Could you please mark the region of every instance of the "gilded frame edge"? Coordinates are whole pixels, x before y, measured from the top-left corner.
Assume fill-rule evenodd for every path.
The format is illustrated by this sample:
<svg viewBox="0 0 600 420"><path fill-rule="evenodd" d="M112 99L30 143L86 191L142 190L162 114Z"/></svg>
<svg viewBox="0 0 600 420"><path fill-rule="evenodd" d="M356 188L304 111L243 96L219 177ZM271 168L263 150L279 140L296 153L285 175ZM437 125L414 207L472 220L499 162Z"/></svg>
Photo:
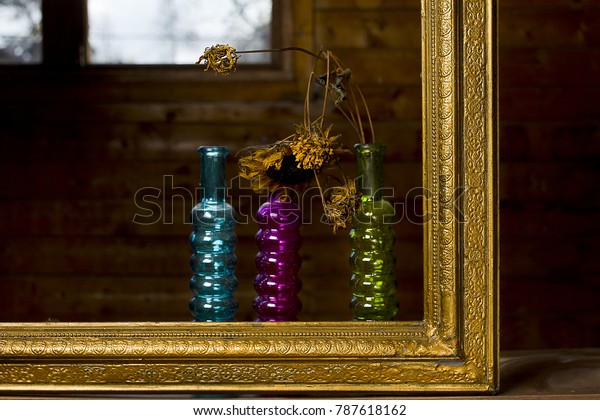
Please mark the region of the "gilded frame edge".
<svg viewBox="0 0 600 420"><path fill-rule="evenodd" d="M423 72L424 183L429 218L425 228L424 320L411 322L232 323L207 324L185 323L0 323L0 393L57 392L169 392L188 393L211 392L345 392L410 393L415 392L492 393L498 389L498 227L497 168L496 0L422 0Z"/></svg>

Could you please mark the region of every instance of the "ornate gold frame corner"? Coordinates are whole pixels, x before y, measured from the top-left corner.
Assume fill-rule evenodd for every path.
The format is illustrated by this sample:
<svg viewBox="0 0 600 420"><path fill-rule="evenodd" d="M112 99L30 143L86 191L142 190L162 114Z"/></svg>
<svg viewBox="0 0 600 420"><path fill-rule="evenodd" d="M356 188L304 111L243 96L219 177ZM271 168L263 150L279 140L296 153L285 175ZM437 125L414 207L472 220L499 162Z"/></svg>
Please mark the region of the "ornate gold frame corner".
<svg viewBox="0 0 600 420"><path fill-rule="evenodd" d="M423 71L424 186L427 192L426 205L424 288L424 318L413 322L218 323L214 324L186 323L10 323L0 324L0 393L77 392L167 392L190 393L213 392L375 392L379 393L418 392L491 393L498 389L498 253L496 31L496 2L492 0L422 0Z"/></svg>

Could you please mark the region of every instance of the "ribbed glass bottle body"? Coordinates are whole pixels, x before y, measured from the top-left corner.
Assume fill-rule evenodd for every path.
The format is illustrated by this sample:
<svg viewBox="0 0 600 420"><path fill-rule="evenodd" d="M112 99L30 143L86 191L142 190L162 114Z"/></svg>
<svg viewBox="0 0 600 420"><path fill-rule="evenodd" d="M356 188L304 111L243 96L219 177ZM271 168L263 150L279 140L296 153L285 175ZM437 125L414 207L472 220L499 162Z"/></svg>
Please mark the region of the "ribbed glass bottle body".
<svg viewBox="0 0 600 420"><path fill-rule="evenodd" d="M235 251L237 236L235 232L236 214L232 206L225 201L226 182L225 177L225 160L229 152L226 147L209 146L199 148L201 167L200 185L201 189L201 200L193 208L190 215L193 229L189 239L193 252L190 262L193 274L190 280L190 286L193 296L189 303L189 307L196 321L213 322L233 321L238 305L235 295L237 288L237 279L234 273L237 261Z"/></svg>
<svg viewBox="0 0 600 420"><path fill-rule="evenodd" d="M398 302L396 296L396 280L394 272L396 259L394 254L395 236L393 225L395 213L393 206L383 198L383 158L384 146L380 144L361 144L356 146L357 155L358 189L362 193L360 209L354 214L350 238L352 250L350 264L352 272L350 283L352 294L350 306L354 320L392 320L398 311Z"/></svg>
<svg viewBox="0 0 600 420"><path fill-rule="evenodd" d="M268 201L259 208L256 217L260 228L256 235L256 239L258 250L255 261L259 273L255 279L255 289L258 293L253 306L259 321L295 321L302 305L297 295L301 287L301 281L298 275L301 265L299 251L302 240L300 232L300 227L302 223L302 216L300 207L293 201L281 201L277 195L271 195Z"/></svg>

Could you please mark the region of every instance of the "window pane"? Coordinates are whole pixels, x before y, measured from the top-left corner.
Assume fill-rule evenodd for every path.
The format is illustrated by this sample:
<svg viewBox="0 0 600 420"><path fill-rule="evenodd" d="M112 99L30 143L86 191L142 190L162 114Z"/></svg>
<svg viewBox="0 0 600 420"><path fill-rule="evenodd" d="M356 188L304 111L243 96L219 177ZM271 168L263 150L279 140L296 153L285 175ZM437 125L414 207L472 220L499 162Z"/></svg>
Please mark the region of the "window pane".
<svg viewBox="0 0 600 420"><path fill-rule="evenodd" d="M36 64L41 63L41 43L42 39L41 28L41 0L0 0L0 64Z"/></svg>
<svg viewBox="0 0 600 420"><path fill-rule="evenodd" d="M88 0L88 8L90 60L94 64L193 64L203 52L205 47L220 43L228 43L239 50L268 48L271 43L271 30L272 0ZM244 57L246 63L268 63L271 58L269 54L250 54Z"/></svg>

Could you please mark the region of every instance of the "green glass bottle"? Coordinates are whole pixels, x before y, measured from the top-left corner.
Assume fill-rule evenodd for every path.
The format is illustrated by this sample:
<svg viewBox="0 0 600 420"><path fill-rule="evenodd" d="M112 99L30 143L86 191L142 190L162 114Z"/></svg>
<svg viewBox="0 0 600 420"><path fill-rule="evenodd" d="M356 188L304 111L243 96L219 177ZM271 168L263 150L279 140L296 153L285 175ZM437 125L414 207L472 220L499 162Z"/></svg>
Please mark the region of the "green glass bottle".
<svg viewBox="0 0 600 420"><path fill-rule="evenodd" d="M350 283L352 294L350 305L354 320L393 320L398 310L398 301L396 297L396 282L394 271L396 258L394 253L395 235L393 227L395 213L394 208L383 196L384 177L383 172L383 155L385 147L383 144L357 144L355 148L357 155L358 190L362 193L360 209L354 215L350 238L352 249L350 260L352 272Z"/></svg>

